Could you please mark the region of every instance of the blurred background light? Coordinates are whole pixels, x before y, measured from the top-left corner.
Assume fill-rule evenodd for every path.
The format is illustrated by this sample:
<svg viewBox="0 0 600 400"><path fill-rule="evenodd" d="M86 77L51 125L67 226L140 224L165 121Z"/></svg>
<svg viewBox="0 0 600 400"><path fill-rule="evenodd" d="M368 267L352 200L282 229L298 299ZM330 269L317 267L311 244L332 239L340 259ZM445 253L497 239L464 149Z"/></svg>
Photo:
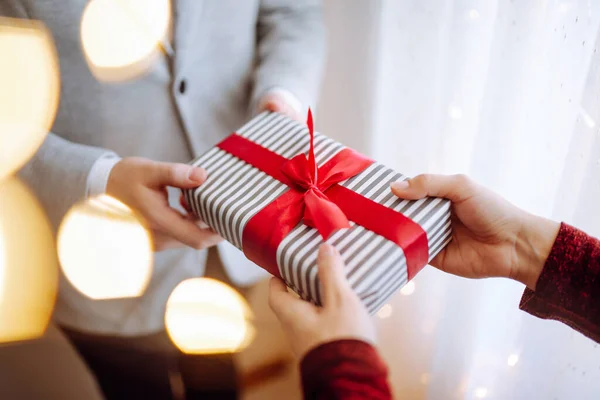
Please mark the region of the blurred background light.
<svg viewBox="0 0 600 400"><path fill-rule="evenodd" d="M0 298L2 299L4 283L5 281L5 272L4 272L7 267L7 262L6 260L7 256L4 243L3 234L0 234ZM1 304L1 300L0 301L0 305Z"/></svg>
<svg viewBox="0 0 600 400"><path fill-rule="evenodd" d="M451 104L448 108L448 114L451 119L458 120L462 119L463 115L463 113L462 109L458 106L454 104Z"/></svg>
<svg viewBox="0 0 600 400"><path fill-rule="evenodd" d="M475 389L474 393L476 398L479 399L483 399L487 397L488 392L487 388L481 387L479 387Z"/></svg>
<svg viewBox="0 0 600 400"><path fill-rule="evenodd" d="M170 22L170 0L92 0L88 4L83 14L81 24L81 41L86 58L91 71L98 79L106 81L120 81L134 78L141 75L150 68L155 57L160 52L160 44L166 37Z"/></svg>
<svg viewBox="0 0 600 400"><path fill-rule="evenodd" d="M42 335L50 319L55 300L58 278L58 268L52 231L41 206L26 186L14 177L0 182L0 342L32 339Z"/></svg>
<svg viewBox="0 0 600 400"><path fill-rule="evenodd" d="M407 296L413 294L416 288L414 281L408 281L405 286L402 287L400 291L401 294Z"/></svg>
<svg viewBox="0 0 600 400"><path fill-rule="evenodd" d="M165 317L165 321L168 333L171 339L178 348L185 353L192 354L206 354L229 353L240 351L249 345L254 337L255 331L251 321L252 313L244 298L235 290L222 282L208 278L193 278L181 282L173 291L168 301Z"/></svg>
<svg viewBox="0 0 600 400"><path fill-rule="evenodd" d="M472 9L468 11L468 15L469 19L474 20L479 19L480 15L479 11L475 9Z"/></svg>
<svg viewBox="0 0 600 400"><path fill-rule="evenodd" d="M386 304L381 307L381 309L377 312L377 316L382 319L386 319L390 317L392 314L393 309L391 305L392 304Z"/></svg>
<svg viewBox="0 0 600 400"><path fill-rule="evenodd" d="M112 197L101 195L77 204L67 213L59 229L58 238L58 252L62 270L70 283L85 295L93 299L105 299L135 297L141 295L149 283L152 271L153 253L151 236L142 219L128 207Z"/></svg>
<svg viewBox="0 0 600 400"><path fill-rule="evenodd" d="M27 162L43 142L53 122L57 110L59 94L59 80L58 63L51 36L41 23L35 21L0 18L0 146L2 153L0 157L0 180L14 173Z"/></svg>

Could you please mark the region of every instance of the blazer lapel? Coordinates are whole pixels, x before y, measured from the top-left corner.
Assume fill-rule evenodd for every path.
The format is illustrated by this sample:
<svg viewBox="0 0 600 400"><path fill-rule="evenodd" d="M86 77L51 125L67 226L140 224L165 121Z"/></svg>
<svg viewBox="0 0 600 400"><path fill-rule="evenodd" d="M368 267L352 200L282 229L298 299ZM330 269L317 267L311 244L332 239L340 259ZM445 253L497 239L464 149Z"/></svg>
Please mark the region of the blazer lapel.
<svg viewBox="0 0 600 400"><path fill-rule="evenodd" d="M203 37L197 32L201 29L202 21L202 15L206 0L173 0L173 40L174 56L173 61L175 77L185 73L184 71L187 63L193 57L189 57L190 53L194 54L199 54L199 48L202 44Z"/></svg>

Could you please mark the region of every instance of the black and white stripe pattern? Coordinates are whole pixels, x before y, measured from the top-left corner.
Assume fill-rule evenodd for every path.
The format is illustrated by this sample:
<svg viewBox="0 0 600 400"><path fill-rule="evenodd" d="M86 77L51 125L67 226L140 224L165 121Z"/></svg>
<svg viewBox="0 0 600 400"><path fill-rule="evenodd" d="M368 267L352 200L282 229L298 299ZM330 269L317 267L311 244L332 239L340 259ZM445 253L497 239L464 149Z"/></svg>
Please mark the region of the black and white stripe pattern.
<svg viewBox="0 0 600 400"><path fill-rule="evenodd" d="M222 236L237 247L242 248L242 234L246 224L255 214L287 190L287 186L246 163L217 148L213 148L192 163L207 169L209 178L203 185L194 190L186 191L185 195L194 212ZM337 232L327 240L340 251L346 264L346 271L350 284L366 305L371 313L375 313L407 280L406 261L402 249L390 241L358 225L351 223L351 227ZM389 183L407 178L380 164L375 163L363 172L341 183L341 185L385 206L402 213L423 227L429 240L429 258L433 258L451 239L449 202L441 199L429 198L416 201L399 200L389 191ZM300 223L283 241L277 250L277 260L281 275L291 287L304 298L317 304L321 304L321 288L317 277L316 258L322 239L316 230ZM305 126L276 113L262 113L239 130L238 134L289 159L308 150L309 134ZM316 132L315 137L315 150L317 162L320 166L343 149L342 145Z"/></svg>

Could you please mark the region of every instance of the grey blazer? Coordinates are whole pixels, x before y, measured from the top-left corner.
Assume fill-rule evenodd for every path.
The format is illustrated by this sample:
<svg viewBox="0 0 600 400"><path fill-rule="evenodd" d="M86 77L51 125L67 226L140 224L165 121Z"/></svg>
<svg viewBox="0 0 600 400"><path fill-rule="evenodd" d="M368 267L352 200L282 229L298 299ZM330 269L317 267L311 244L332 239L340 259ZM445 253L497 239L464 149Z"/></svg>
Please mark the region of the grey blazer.
<svg viewBox="0 0 600 400"><path fill-rule="evenodd" d="M162 54L154 62L149 72L137 79L121 83L103 83L93 77L85 60L80 41L80 20L87 0L0 0L0 16L41 19L52 32L58 52L61 71L61 96L59 110L51 133L36 155L19 174L33 189L44 206L55 230L70 207L85 197L88 173L98 158L111 152L123 156L140 156L162 161L187 162L208 149L247 120L252 105L270 88L280 87L290 91L306 105L314 104L319 87L324 49L324 33L321 4L319 0L173 0L172 56ZM154 274L149 287L142 297L134 299L94 301L82 295L62 277L55 315L58 322L77 329L110 334L132 335L153 332L163 328L164 306L171 291L181 280L203 274L206 253L187 249L163 251L155 255ZM251 268L238 254L224 255L227 269L242 281L245 274L233 270ZM183 80L187 89L182 94L178 88ZM173 205L177 204L177 195L173 193Z"/></svg>

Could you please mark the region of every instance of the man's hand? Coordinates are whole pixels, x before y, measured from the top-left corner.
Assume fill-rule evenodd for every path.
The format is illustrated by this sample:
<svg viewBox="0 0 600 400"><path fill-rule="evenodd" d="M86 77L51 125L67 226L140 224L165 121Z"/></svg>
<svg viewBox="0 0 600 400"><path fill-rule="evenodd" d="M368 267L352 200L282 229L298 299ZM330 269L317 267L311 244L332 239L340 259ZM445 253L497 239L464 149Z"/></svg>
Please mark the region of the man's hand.
<svg viewBox="0 0 600 400"><path fill-rule="evenodd" d="M301 115L301 104L292 94L282 90L275 90L265 94L261 99L258 105L258 112L269 111L277 112L285 115L297 121L304 123L307 116Z"/></svg>
<svg viewBox="0 0 600 400"><path fill-rule="evenodd" d="M110 174L106 190L107 194L121 201L141 214L147 221L152 232L155 249L157 251L186 245L196 249L201 249L213 246L220 242L222 238L209 229L200 228L198 219L189 214L185 215L170 207L168 200L167 186L183 189L190 189L201 185L206 179L207 175L205 170L184 164L156 162L141 158L124 158L115 165Z"/></svg>
<svg viewBox="0 0 600 400"><path fill-rule="evenodd" d="M278 278L272 278L270 284L269 303L280 322L291 343L293 352L300 358L319 345L324 343L341 339L358 339L374 344L376 337L374 324L366 309L357 296L352 290L345 276L343 262L337 250L329 244L323 244L319 250L318 259L318 273L323 289L323 307L318 307L289 293L284 282Z"/></svg>

